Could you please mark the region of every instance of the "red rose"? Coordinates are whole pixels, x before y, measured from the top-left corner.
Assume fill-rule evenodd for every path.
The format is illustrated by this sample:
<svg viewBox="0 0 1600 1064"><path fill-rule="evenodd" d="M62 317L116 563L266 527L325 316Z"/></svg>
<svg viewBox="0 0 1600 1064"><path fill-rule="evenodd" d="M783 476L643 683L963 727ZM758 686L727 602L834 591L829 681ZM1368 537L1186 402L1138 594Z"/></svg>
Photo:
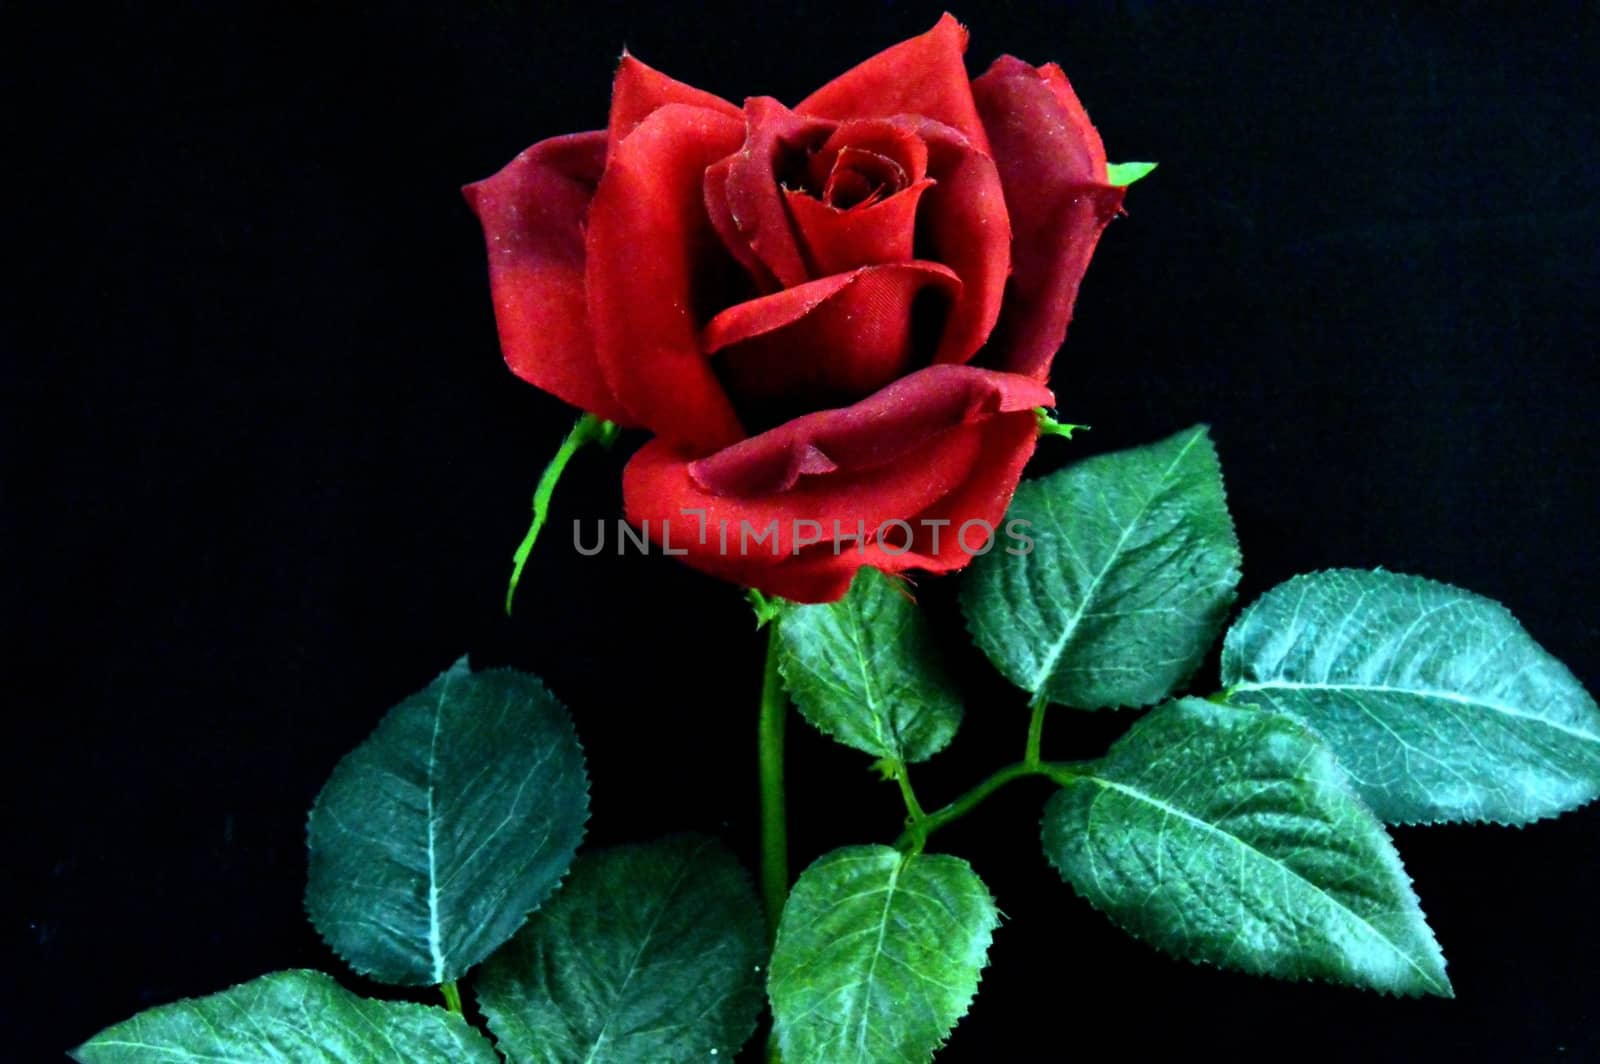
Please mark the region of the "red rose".
<svg viewBox="0 0 1600 1064"><path fill-rule="evenodd" d="M737 105L670 79L625 54L615 79L608 129L541 141L494 176L464 190L485 230L499 334L507 363L522 378L596 415L655 434L629 462L623 484L627 517L700 570L795 601L827 601L841 597L858 567L943 572L961 568L999 524L1038 436L1033 408L1054 403L1045 383L1097 236L1120 208L1123 189L1108 185L1103 146L1061 70L1004 57L972 82L963 67L966 31L948 14L930 32L892 47L821 88L793 109L764 96Z"/></svg>

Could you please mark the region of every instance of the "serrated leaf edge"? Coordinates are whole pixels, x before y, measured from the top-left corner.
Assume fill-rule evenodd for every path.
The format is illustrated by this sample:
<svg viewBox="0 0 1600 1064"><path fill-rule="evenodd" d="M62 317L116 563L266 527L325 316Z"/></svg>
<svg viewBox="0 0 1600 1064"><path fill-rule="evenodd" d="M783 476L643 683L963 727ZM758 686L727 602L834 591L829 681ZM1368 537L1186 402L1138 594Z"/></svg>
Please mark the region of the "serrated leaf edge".
<svg viewBox="0 0 1600 1064"><path fill-rule="evenodd" d="M919 854L902 854L899 867L903 869L908 862L914 859L943 858L957 862L965 868L982 889L993 915L993 920L986 929L987 938L975 973L974 988L962 1004L961 1011L952 1020L934 1046L929 1049L922 1064L929 1064L940 1050L946 1047L960 1021L970 1015L982 984L984 972L988 969L995 931L999 929L1005 918L991 890L968 861L953 854ZM857 848L852 846L844 846L824 854L813 860L801 874L805 874L842 849ZM765 984L770 1010L772 966L769 960ZM856 845L874 848L882 844L868 843ZM772 952L777 953L776 943Z"/></svg>
<svg viewBox="0 0 1600 1064"><path fill-rule="evenodd" d="M1237 575L1221 608L1225 618L1238 600L1238 587L1243 575L1243 556L1236 525L1228 505L1228 494L1226 478L1209 422L1200 422L1185 430L1181 429L1151 443L1086 457L1043 476L1030 479L1024 483L1040 483L1068 472L1085 462L1157 445L1182 435L1186 431L1194 434L1177 460L1187 455L1194 439L1204 439L1216 471L1221 504L1227 519L1234 571ZM1110 710L1137 710L1150 708L1180 696L1209 656L1210 652L1232 627L1225 622L1221 629L1185 676L1165 696L1136 703L1105 703L1097 705L1075 705L1053 701L1049 705L1087 712L1100 712ZM963 624L971 642L983 652L983 656L1010 683L1034 697L1038 697L1040 692L1016 681L995 663L991 655L983 647L982 638L975 626L974 611L968 608L969 584L964 580L958 594ZM1141 515L1154 499L1153 495L1141 510ZM1104 576L1104 569L1095 582ZM1068 628L1068 637L1075 625Z"/></svg>
<svg viewBox="0 0 1600 1064"><path fill-rule="evenodd" d="M301 968L290 968L271 971L230 985L218 991L184 997L148 1007L107 1026L67 1052L74 1061L81 1061L80 1052L107 1031L130 1022L146 1013L203 1001L230 993L275 976L290 975L307 976L326 981L336 989L359 1001L385 1006L398 1006L431 1014L444 1020L446 1024L475 1034L486 1042L491 1041L461 1016L441 1007L424 1003L408 1001L393 1001L361 995L346 987L330 974L317 969Z"/></svg>
<svg viewBox="0 0 1600 1064"><path fill-rule="evenodd" d="M567 734L578 752L583 786L583 812L574 853L583 847L592 811L591 798L591 781L588 773L586 751L578 734L570 708L548 688L537 674L506 666L499 666L470 672L471 676L500 673L512 674L531 681L552 701L561 708ZM468 669L467 656L463 655L421 689L404 696L385 711L363 739L340 757L330 771L306 815L305 844L309 853L312 818L321 805L326 786L341 765L375 737L390 714L402 704L457 669ZM445 980L433 982L393 982L359 965L335 945L324 933L309 911L309 884L301 892L301 910L320 941L348 968L356 974L387 986L408 987L428 986L458 979L487 960L487 956ZM497 950L522 930L532 916L560 891L570 874L570 861L540 902L524 914Z"/></svg>
<svg viewBox="0 0 1600 1064"><path fill-rule="evenodd" d="M1184 956L1146 940L1113 914L1098 907L1063 870L1043 842L1046 821L1042 812L1039 823L1041 847L1047 862L1077 897L1132 939L1162 955L1198 966L1287 983L1310 983L1378 993L1387 997L1414 999L1427 996L1427 991L1421 988L1403 991L1361 983L1343 983L1315 976L1291 977L1250 972L1201 958ZM1449 962L1424 910L1413 879L1392 838L1385 829L1383 834L1395 859L1394 864L1406 898L1415 906L1431 943L1435 946L1444 980L1443 993L1434 995L1448 999L1454 999L1454 989L1448 974ZM1356 790L1333 750L1316 730L1292 715L1276 714L1310 735L1339 769L1340 775L1336 784L1347 798L1383 829L1384 822L1378 818ZM1255 712L1269 712L1253 706L1235 706ZM1097 777L1090 777L1093 782L1100 783ZM1291 872L1304 881L1304 877ZM1312 883L1317 890L1323 889Z"/></svg>
<svg viewBox="0 0 1600 1064"><path fill-rule="evenodd" d="M1333 748L1312 722L1293 712L1248 701L1234 701L1235 694L1285 685L1254 684L1237 677L1230 683L1227 670L1230 661L1232 636L1267 595L1299 582L1320 577L1380 574L1471 596L1498 613L1537 648L1571 675L1580 688L1587 690L1568 666L1543 647L1521 623L1509 607L1491 597L1454 584L1418 574L1395 571L1382 566L1367 568L1334 566L1297 573L1265 590L1239 612L1223 633L1218 675L1226 695L1225 704L1257 712L1270 713L1292 720L1314 734L1332 752ZM1533 825L1555 819L1588 806L1600 799L1600 788L1579 803L1520 820L1489 816L1385 819L1373 817L1388 826L1409 827L1428 827L1460 824L1483 825L1520 830ZM1368 803L1357 794L1357 800L1371 813Z"/></svg>
<svg viewBox="0 0 1600 1064"><path fill-rule="evenodd" d="M1352 787L1352 793L1360 805L1380 823L1390 827L1431 827L1455 825L1483 826L1521 831L1531 826L1555 819L1593 804L1600 796L1600 792L1578 804L1519 821L1495 817L1419 818L1386 819L1378 817L1366 800ZM1316 736L1328 749L1337 762L1338 756L1313 722L1291 711L1262 705L1248 701L1234 702L1231 698L1225 703L1234 708L1272 715L1291 720Z"/></svg>
<svg viewBox="0 0 1600 1064"><path fill-rule="evenodd" d="M956 710L955 728L945 744L918 758L906 758L901 737L896 730L891 728L891 738L898 746L896 750L868 749L841 736L839 729L829 726L821 715L815 714L806 701L795 694L791 666L801 668L815 675L815 671L796 660L797 656L791 651L780 626L777 668L788 698L804 720L818 731L838 744L875 758L890 758L906 764L923 763L949 746L965 717L965 705L954 690L948 675L935 673L934 685L946 687ZM915 606L917 600L910 590L908 581L894 574L884 573L879 574L896 585L895 589ZM807 608L806 604L790 603L780 624L786 623L796 610ZM852 608L852 622L856 622L856 612ZM826 607L841 604L837 603L822 604ZM863 668L863 674L871 671Z"/></svg>
<svg viewBox="0 0 1600 1064"><path fill-rule="evenodd" d="M732 858L730 862L753 897L757 896L756 886L749 871L721 838L703 832L683 831L672 833L646 842L617 844L588 851L579 857L593 857L620 851L665 844L678 841L694 841L698 844L693 856L697 857L708 848L719 848ZM502 1058L509 1062L513 1057L498 1031L507 1015L504 1011L489 1005L482 996L480 987L474 983L472 990L474 1002L483 1014L490 1039ZM731 1059L749 1042L759 1025L761 1009L757 1009L737 1043L726 1047ZM571 874L571 865L558 886L541 905L540 910L556 897ZM764 977L757 995L765 1002ZM538 913L537 908L524 919L524 927ZM520 927L502 946L508 945L524 928ZM763 973L771 964L768 956L768 963L762 966Z"/></svg>

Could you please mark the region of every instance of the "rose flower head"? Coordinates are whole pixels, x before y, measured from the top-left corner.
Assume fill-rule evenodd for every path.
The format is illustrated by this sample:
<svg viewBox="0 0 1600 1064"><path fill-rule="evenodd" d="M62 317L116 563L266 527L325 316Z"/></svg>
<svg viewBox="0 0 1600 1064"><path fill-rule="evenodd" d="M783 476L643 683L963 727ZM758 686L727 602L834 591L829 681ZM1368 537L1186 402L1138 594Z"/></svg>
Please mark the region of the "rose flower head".
<svg viewBox="0 0 1600 1064"><path fill-rule="evenodd" d="M673 80L625 53L615 78L607 129L544 140L465 192L485 231L498 332L506 361L519 377L597 416L654 434L625 468L625 515L698 570L805 603L838 599L862 564L888 571L951 572L990 546L1039 433L1034 408L1055 402L1045 383L1098 235L1122 206L1099 137L1060 69L1003 57L974 80L963 66L967 32L948 14L931 31L888 48L790 107L766 96L736 104Z"/></svg>

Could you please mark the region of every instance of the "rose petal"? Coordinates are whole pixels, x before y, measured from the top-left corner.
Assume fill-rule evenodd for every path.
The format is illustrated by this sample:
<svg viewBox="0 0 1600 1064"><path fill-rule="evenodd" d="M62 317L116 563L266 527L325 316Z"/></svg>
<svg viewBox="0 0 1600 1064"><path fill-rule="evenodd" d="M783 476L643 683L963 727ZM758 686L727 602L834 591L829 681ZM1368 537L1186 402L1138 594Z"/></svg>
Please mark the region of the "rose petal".
<svg viewBox="0 0 1600 1064"><path fill-rule="evenodd" d="M994 415L1053 405L1052 392L1031 378L966 366L940 365L917 370L852 406L808 414L695 461L688 467L691 478L707 493L722 496L758 496L786 492L819 465L818 454L826 458L831 471L852 473L884 466L917 450L933 437L954 427Z"/></svg>
<svg viewBox="0 0 1600 1064"><path fill-rule="evenodd" d="M976 528L964 544L959 535L963 523L978 520L993 529L1001 544L994 549L1003 549L1005 515L1025 467L1034 452L1039 435L1037 418L1032 410L1000 414L984 422L983 452L976 463L983 475L974 476L911 521L918 535L909 556L899 568L918 568L931 572L947 572L963 568L979 545ZM935 520L948 520L951 537L935 544L928 532Z"/></svg>
<svg viewBox="0 0 1600 1064"><path fill-rule="evenodd" d="M1070 141L1081 149L1081 154L1075 152L1060 162L1064 170L1089 183L1105 183L1107 169L1107 159L1101 138L1092 124L1086 111L1059 65L1055 63L1049 63L1038 69L1056 100L1073 135ZM995 65L1004 69L1012 65L1004 61L1013 57L1003 57ZM1027 66L1019 60L1012 59L1012 62Z"/></svg>
<svg viewBox="0 0 1600 1064"><path fill-rule="evenodd" d="M881 543L874 535L860 549L848 542L840 552L834 549L831 523L824 528L825 542L804 548L798 557L765 571L752 569L742 574L745 585L798 602L829 602L844 597L858 568L866 564L891 575L915 571L942 574L964 569L976 555L995 550L1020 549L1020 542L1007 534L1005 515L1027 462L1033 454L1038 437L1037 423L1031 411L999 415L975 427L983 447L973 465L973 472L962 484L921 513L905 520L912 531L911 543ZM904 530L893 526L886 532L897 537Z"/></svg>
<svg viewBox="0 0 1600 1064"><path fill-rule="evenodd" d="M856 147L845 147L834 156L833 165L823 185L821 201L838 209L845 210L868 206L905 187L908 182L904 168L890 157Z"/></svg>
<svg viewBox="0 0 1600 1064"><path fill-rule="evenodd" d="M625 48L613 82L608 129L612 139L607 154L608 163L620 142L656 110L668 104L681 104L706 108L734 117L740 114L739 108L724 99L676 80L648 66L631 55Z"/></svg>
<svg viewBox="0 0 1600 1064"><path fill-rule="evenodd" d="M920 204L916 238L924 256L949 265L963 281L962 295L947 319L935 362L966 362L986 343L1001 312L1012 263L1013 230L999 173L993 161L955 129L927 119L908 117L895 120L926 145L929 153L928 174L936 183Z"/></svg>
<svg viewBox="0 0 1600 1064"><path fill-rule="evenodd" d="M648 521L652 537L659 543L664 520L674 548L688 548L688 562L729 578L770 569L794 558L797 540L831 536L835 519L844 533L854 533L859 524L870 535L886 522L924 511L972 476L982 449L980 432L973 426L959 424L922 441L916 456L905 461L860 470L809 477L786 491L745 496L720 495L707 491L691 473L692 465L658 439L648 442L629 461L622 480L627 519L638 528ZM702 524L693 511L703 511L707 543L698 542ZM749 538L766 530L775 525L772 534L758 543ZM813 528L797 522L817 522Z"/></svg>
<svg viewBox="0 0 1600 1064"><path fill-rule="evenodd" d="M907 262L913 258L918 206L924 192L935 183L930 179L925 179L889 197L867 205L844 210L829 205L803 192L784 189L786 205L799 230L812 275L822 277L876 264Z"/></svg>
<svg viewBox="0 0 1600 1064"><path fill-rule="evenodd" d="M730 173L737 154L716 162L706 169L703 180L703 199L708 217L724 247L750 276L758 291L768 293L778 290L781 286L768 266L760 259L739 227L729 203L727 188Z"/></svg>
<svg viewBox="0 0 1600 1064"><path fill-rule="evenodd" d="M1038 70L1012 57L1002 57L972 85L988 130L1014 233L1012 252L1013 277L1004 307L990 339L993 350L1003 353L999 368L1046 380L1052 358L1064 339L1077 291L1102 230L1120 209L1124 190L1105 184L1105 156L1101 142L1059 70Z"/></svg>
<svg viewBox="0 0 1600 1064"><path fill-rule="evenodd" d="M948 268L934 263L912 262L868 267L807 283L734 306L713 318L705 330L704 348L717 353L720 376L735 399L810 404L848 401L873 392L906 372L916 356L914 313L919 298L931 289L951 301L959 294L961 281Z"/></svg>
<svg viewBox="0 0 1600 1064"><path fill-rule="evenodd" d="M821 277L867 265L910 261L914 256L917 213L923 192L932 184L927 178L928 147L913 131L886 120L846 122L838 127L811 159L808 189L783 189L785 202L796 229L812 276ZM865 157L896 179L893 184L880 199L845 207L836 202L841 169Z"/></svg>
<svg viewBox="0 0 1600 1064"><path fill-rule="evenodd" d="M746 101L744 115L747 135L741 149L727 163L726 178L707 176L707 197L711 196L714 181L724 182L726 211L712 210L714 220L725 217L733 223L732 234L721 224L718 231L725 244L743 243L780 287L798 286L810 278L780 192L780 167L791 154L802 156L822 143L833 128L832 124L799 116L774 99L759 96Z"/></svg>
<svg viewBox="0 0 1600 1064"><path fill-rule="evenodd" d="M709 165L738 148L743 133L740 121L706 108L669 104L654 111L614 151L591 205L587 238L587 286L589 309L599 363L614 394L635 419L672 444L707 452L742 438L744 430L700 347L698 325L709 304L728 297L714 288L737 268L715 237L702 205L702 176Z"/></svg>
<svg viewBox="0 0 1600 1064"><path fill-rule="evenodd" d="M1003 516L1037 437L1037 424L1031 410L983 415L935 433L892 462L861 471L809 477L786 493L734 498L705 492L685 463L668 448L648 443L630 462L623 477L627 518L638 527L647 522L652 540L688 552L679 559L714 576L800 602L833 601L844 595L858 567L869 564L891 574L913 570L947 572L964 567L993 531L993 549L1005 549ZM900 549L904 529L894 522L904 522L913 532L907 549ZM964 547L960 527L971 520L981 524L968 528ZM892 541L886 545L876 537L881 529ZM919 500L928 500L920 508L902 508ZM968 374L982 371L943 367Z"/></svg>
<svg viewBox="0 0 1600 1064"><path fill-rule="evenodd" d="M839 120L888 117L899 114L923 115L957 128L981 151L989 150L985 129L977 111L963 59L968 32L948 13L929 32L893 46L861 64L812 93L795 110L799 113Z"/></svg>
<svg viewBox="0 0 1600 1064"><path fill-rule="evenodd" d="M844 122L837 127L811 159L809 169L809 188L817 197L832 203L827 187L840 165L840 157L860 152L881 158L898 177L897 190L919 181L927 176L927 148L915 132L892 120L872 119Z"/></svg>
<svg viewBox="0 0 1600 1064"><path fill-rule="evenodd" d="M482 224L488 249L490 284L502 352L513 373L540 388L595 415L627 425L633 423L606 383L596 359L586 306L584 220L603 168L607 134L602 131L549 139L527 149L494 176L463 188L463 193Z"/></svg>

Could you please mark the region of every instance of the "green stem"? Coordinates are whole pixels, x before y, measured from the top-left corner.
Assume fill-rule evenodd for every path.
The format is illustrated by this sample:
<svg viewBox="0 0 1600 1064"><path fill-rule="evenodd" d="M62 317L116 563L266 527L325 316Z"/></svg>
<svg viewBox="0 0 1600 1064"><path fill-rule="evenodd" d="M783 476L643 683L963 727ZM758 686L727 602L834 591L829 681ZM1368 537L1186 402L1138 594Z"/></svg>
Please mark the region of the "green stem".
<svg viewBox="0 0 1600 1064"><path fill-rule="evenodd" d="M896 841L896 848L916 852L933 832L963 817L1000 788L1015 780L1035 776L1044 776L1062 784L1087 774L1082 763L1033 763L1017 762L998 770L946 806L913 821Z"/></svg>
<svg viewBox="0 0 1600 1064"><path fill-rule="evenodd" d="M922 821L926 815L913 790L909 778L908 767L901 763L896 762L894 772L909 817L914 821Z"/></svg>
<svg viewBox="0 0 1600 1064"><path fill-rule="evenodd" d="M898 761L892 761L892 774L898 784L907 813L906 827L897 846L906 852L913 854L920 853L925 843L927 833L924 827L927 816L917 798L911 785L907 766Z"/></svg>
<svg viewBox="0 0 1600 1064"><path fill-rule="evenodd" d="M463 1016L462 1003L458 987L454 981L446 981L439 986L448 1010L458 1016Z"/></svg>
<svg viewBox="0 0 1600 1064"><path fill-rule="evenodd" d="M1032 705L1023 764L1035 768L1040 765L1043 723L1049 704L1047 695L1040 694Z"/></svg>
<svg viewBox="0 0 1600 1064"><path fill-rule="evenodd" d="M788 700L777 665L780 616L768 621L768 639L760 708L758 734L761 811L762 886L770 937L774 937L787 895L789 878L784 779L784 733Z"/></svg>
<svg viewBox="0 0 1600 1064"><path fill-rule="evenodd" d="M508 616L512 614L514 597L526 562L546 521L553 492L572 456L588 443L597 442L608 448L613 444L620 430L617 425L590 414L584 414L574 425L545 469L536 488L532 503L532 521L526 534L513 556L513 568L505 598L505 610Z"/></svg>

